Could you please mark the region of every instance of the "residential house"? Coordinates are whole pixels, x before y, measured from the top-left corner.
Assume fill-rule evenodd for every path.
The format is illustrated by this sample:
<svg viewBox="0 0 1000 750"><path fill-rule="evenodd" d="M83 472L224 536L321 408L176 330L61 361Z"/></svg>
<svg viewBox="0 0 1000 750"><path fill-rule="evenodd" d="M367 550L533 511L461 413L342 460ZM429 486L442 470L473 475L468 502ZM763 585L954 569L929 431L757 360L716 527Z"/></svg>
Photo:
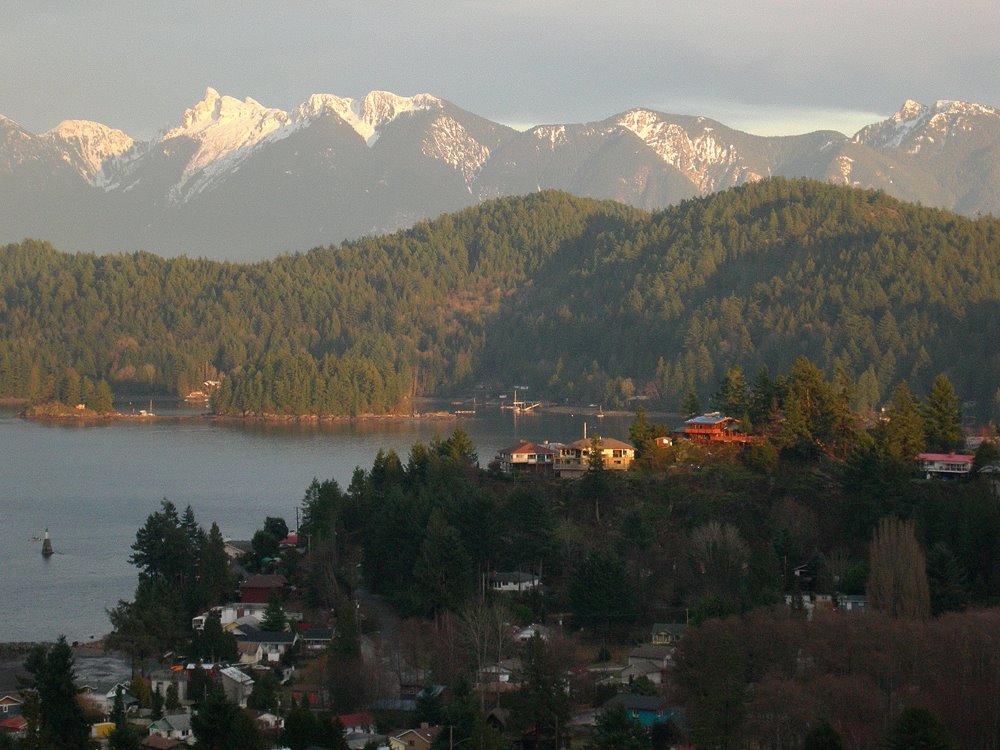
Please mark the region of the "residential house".
<svg viewBox="0 0 1000 750"><path fill-rule="evenodd" d="M300 637L307 651L315 652L324 650L331 643L334 632L332 627L312 627L302 632Z"/></svg>
<svg viewBox="0 0 1000 750"><path fill-rule="evenodd" d="M236 667L226 667L219 671L220 681L227 699L241 707L246 707L247 701L253 689L254 681L251 677Z"/></svg>
<svg viewBox="0 0 1000 750"><path fill-rule="evenodd" d="M247 626L242 629L242 642L260 644L262 651L262 661L274 663L279 661L288 651L292 649L299 640L299 636L293 632L280 632L259 630Z"/></svg>
<svg viewBox="0 0 1000 750"><path fill-rule="evenodd" d="M440 726L431 727L424 723L420 728L405 730L389 738L389 750L429 750L435 738L442 731Z"/></svg>
<svg viewBox="0 0 1000 750"><path fill-rule="evenodd" d="M672 648L668 646L660 646L652 645L637 648L630 652L628 658L628 665L622 673L622 684L629 684L638 677L645 677L655 684L662 684L662 672L672 663Z"/></svg>
<svg viewBox="0 0 1000 750"><path fill-rule="evenodd" d="M188 675L187 670L180 668L175 669L154 671L150 675L150 689L152 693L158 692L161 696L165 697L171 685L176 686L179 701L184 702L188 700L187 690L188 684Z"/></svg>
<svg viewBox="0 0 1000 750"><path fill-rule="evenodd" d="M755 436L751 436L741 431L739 420L722 414L718 412L710 412L684 421L683 437L696 442L706 444L743 444L759 442L760 438Z"/></svg>
<svg viewBox="0 0 1000 750"><path fill-rule="evenodd" d="M339 715L335 717L341 724L344 730L345 734L354 733L363 733L374 734L376 731L376 722L374 716L367 712L360 712L356 713Z"/></svg>
<svg viewBox="0 0 1000 750"><path fill-rule="evenodd" d="M651 630L651 641L653 645L668 646L672 646L678 643L687 626L683 623L653 623Z"/></svg>
<svg viewBox="0 0 1000 750"><path fill-rule="evenodd" d="M551 633L550 628L544 625L532 623L526 627L515 629L513 636L513 640L523 642L529 640L536 635L543 640L548 640Z"/></svg>
<svg viewBox="0 0 1000 750"><path fill-rule="evenodd" d="M540 445L526 441L520 441L516 445L500 450L497 456L497 461L502 472L507 474L524 473L553 473L557 455L557 451L546 445Z"/></svg>
<svg viewBox="0 0 1000 750"><path fill-rule="evenodd" d="M0 693L0 719L9 718L13 716L20 716L22 713L23 701L19 694L9 693Z"/></svg>
<svg viewBox="0 0 1000 750"><path fill-rule="evenodd" d="M252 666L259 664L264 658L264 650L262 644L257 642L237 641L237 649L239 656L239 662L241 665Z"/></svg>
<svg viewBox="0 0 1000 750"><path fill-rule="evenodd" d="M480 682L485 684L490 683L510 683L516 681L516 676L522 668L522 664L519 658L515 657L502 660L494 664L484 667L481 671L479 677Z"/></svg>
<svg viewBox="0 0 1000 750"><path fill-rule="evenodd" d="M0 719L0 732L8 736L18 739L25 737L28 722L21 714L16 715L11 715L4 718Z"/></svg>
<svg viewBox="0 0 1000 750"><path fill-rule="evenodd" d="M224 542L224 551L230 560L237 561L243 556L253 551L251 540L228 540Z"/></svg>
<svg viewBox="0 0 1000 750"><path fill-rule="evenodd" d="M161 718L150 723L148 730L149 735L158 735L165 738L190 743L194 741L189 714L185 713L173 713L167 714Z"/></svg>
<svg viewBox="0 0 1000 750"><path fill-rule="evenodd" d="M491 590L499 592L523 592L538 589L541 585L541 578L535 574L518 571L512 572L497 572L489 574L488 583Z"/></svg>
<svg viewBox="0 0 1000 750"><path fill-rule="evenodd" d="M559 457L556 463L556 470L559 476L565 478L579 478L590 468L590 459L594 443L588 438L583 438L561 447ZM631 444L612 438L600 437L596 439L596 447L600 452L604 469L625 471L630 467L635 457L635 449Z"/></svg>
<svg viewBox="0 0 1000 750"><path fill-rule="evenodd" d="M959 479L970 475L974 459L973 455L956 454L920 453L915 457L926 479Z"/></svg>
<svg viewBox="0 0 1000 750"><path fill-rule="evenodd" d="M275 737L284 727L284 719L277 715L269 712L246 709L245 712L252 720L258 731L268 736Z"/></svg>
<svg viewBox="0 0 1000 750"><path fill-rule="evenodd" d="M618 694L605 702L602 707L606 708L615 705L623 705L628 716L646 727L673 720L675 724L681 724L681 713L679 708L670 706L668 702L662 697L630 694Z"/></svg>
<svg viewBox="0 0 1000 750"><path fill-rule="evenodd" d="M281 593L286 585L288 580L282 575L276 574L258 574L240 583L240 598L243 603L267 603L272 593Z"/></svg>
<svg viewBox="0 0 1000 750"><path fill-rule="evenodd" d="M867 600L865 595L849 595L837 594L836 599L837 610L853 613L864 613L867 609Z"/></svg>

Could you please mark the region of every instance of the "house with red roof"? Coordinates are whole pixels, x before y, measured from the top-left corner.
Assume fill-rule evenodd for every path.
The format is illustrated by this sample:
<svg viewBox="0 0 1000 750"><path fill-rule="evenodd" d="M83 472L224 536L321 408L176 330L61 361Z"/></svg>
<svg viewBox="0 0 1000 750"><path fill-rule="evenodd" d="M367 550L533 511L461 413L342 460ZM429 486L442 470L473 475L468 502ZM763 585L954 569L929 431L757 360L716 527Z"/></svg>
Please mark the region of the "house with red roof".
<svg viewBox="0 0 1000 750"><path fill-rule="evenodd" d="M915 457L926 479L958 479L970 475L974 459L972 455L957 454L921 453Z"/></svg>
<svg viewBox="0 0 1000 750"><path fill-rule="evenodd" d="M557 451L546 445L539 445L525 440L498 452L497 461L501 471L508 474L523 473L554 473Z"/></svg>

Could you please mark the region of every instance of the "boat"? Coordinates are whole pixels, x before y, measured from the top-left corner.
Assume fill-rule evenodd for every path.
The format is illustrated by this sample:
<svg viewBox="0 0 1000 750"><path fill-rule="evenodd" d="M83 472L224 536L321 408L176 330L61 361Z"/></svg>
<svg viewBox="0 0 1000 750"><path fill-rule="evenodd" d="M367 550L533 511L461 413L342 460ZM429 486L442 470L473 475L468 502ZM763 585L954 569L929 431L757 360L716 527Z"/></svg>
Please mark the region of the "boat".
<svg viewBox="0 0 1000 750"><path fill-rule="evenodd" d="M50 537L48 529L46 528L44 535L41 553L44 557L48 557L54 554Z"/></svg>
<svg viewBox="0 0 1000 750"><path fill-rule="evenodd" d="M605 415L603 411L603 405L601 405L596 415L597 418L602 419L606 416Z"/></svg>

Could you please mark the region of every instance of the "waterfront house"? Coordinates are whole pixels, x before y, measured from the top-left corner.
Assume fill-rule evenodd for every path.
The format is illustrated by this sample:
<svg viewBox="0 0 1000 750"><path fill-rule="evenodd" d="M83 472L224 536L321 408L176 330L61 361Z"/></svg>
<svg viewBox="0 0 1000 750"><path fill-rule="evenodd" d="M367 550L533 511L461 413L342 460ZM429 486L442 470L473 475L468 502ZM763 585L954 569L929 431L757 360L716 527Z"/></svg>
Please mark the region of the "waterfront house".
<svg viewBox="0 0 1000 750"><path fill-rule="evenodd" d="M497 460L501 471L508 474L523 473L553 473L557 452L548 446L525 441L521 441L515 445L504 449L498 452Z"/></svg>
<svg viewBox="0 0 1000 750"><path fill-rule="evenodd" d="M600 453L603 467L608 470L624 471L629 469L635 457L635 449L631 444L609 437L599 437L594 441L586 437L562 446L556 464L556 471L561 478L577 478L583 475L590 467L591 454L595 443Z"/></svg>
<svg viewBox="0 0 1000 750"><path fill-rule="evenodd" d="M704 444L744 444L757 442L761 439L742 432L739 419L724 415L719 412L710 412L684 421L683 436L687 439Z"/></svg>
<svg viewBox="0 0 1000 750"><path fill-rule="evenodd" d="M915 457L926 479L942 479L946 480L963 478L970 475L974 459L973 455L956 454L920 453Z"/></svg>

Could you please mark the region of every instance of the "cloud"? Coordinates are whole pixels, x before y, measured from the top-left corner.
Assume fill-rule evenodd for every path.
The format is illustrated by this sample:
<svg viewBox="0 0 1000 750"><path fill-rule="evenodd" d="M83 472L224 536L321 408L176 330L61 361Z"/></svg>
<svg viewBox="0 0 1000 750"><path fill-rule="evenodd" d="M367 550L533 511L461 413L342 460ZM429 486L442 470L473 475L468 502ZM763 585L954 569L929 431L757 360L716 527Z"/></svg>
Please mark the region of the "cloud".
<svg viewBox="0 0 1000 750"><path fill-rule="evenodd" d="M113 0L100 5L48 1L37 3L17 2L5 16L5 43L1 49L0 111L35 131L50 128L66 116L96 119L144 137L177 120L208 84L237 97L251 96L268 105L290 108L317 91L357 97L376 87L408 94L429 90L483 116L521 123L596 120L633 106L650 106L686 114L728 113L764 128L800 121L805 129L838 126L822 119L836 114L841 123L863 113L894 111L903 99L959 98L1000 105L1000 49L993 36L1000 23L1000 6L984 2L960 2L947 7L926 2L871 3L859 0L783 0L678 2L563 0L436 0L432 2L299 2L281 5L252 1L141 3Z"/></svg>

